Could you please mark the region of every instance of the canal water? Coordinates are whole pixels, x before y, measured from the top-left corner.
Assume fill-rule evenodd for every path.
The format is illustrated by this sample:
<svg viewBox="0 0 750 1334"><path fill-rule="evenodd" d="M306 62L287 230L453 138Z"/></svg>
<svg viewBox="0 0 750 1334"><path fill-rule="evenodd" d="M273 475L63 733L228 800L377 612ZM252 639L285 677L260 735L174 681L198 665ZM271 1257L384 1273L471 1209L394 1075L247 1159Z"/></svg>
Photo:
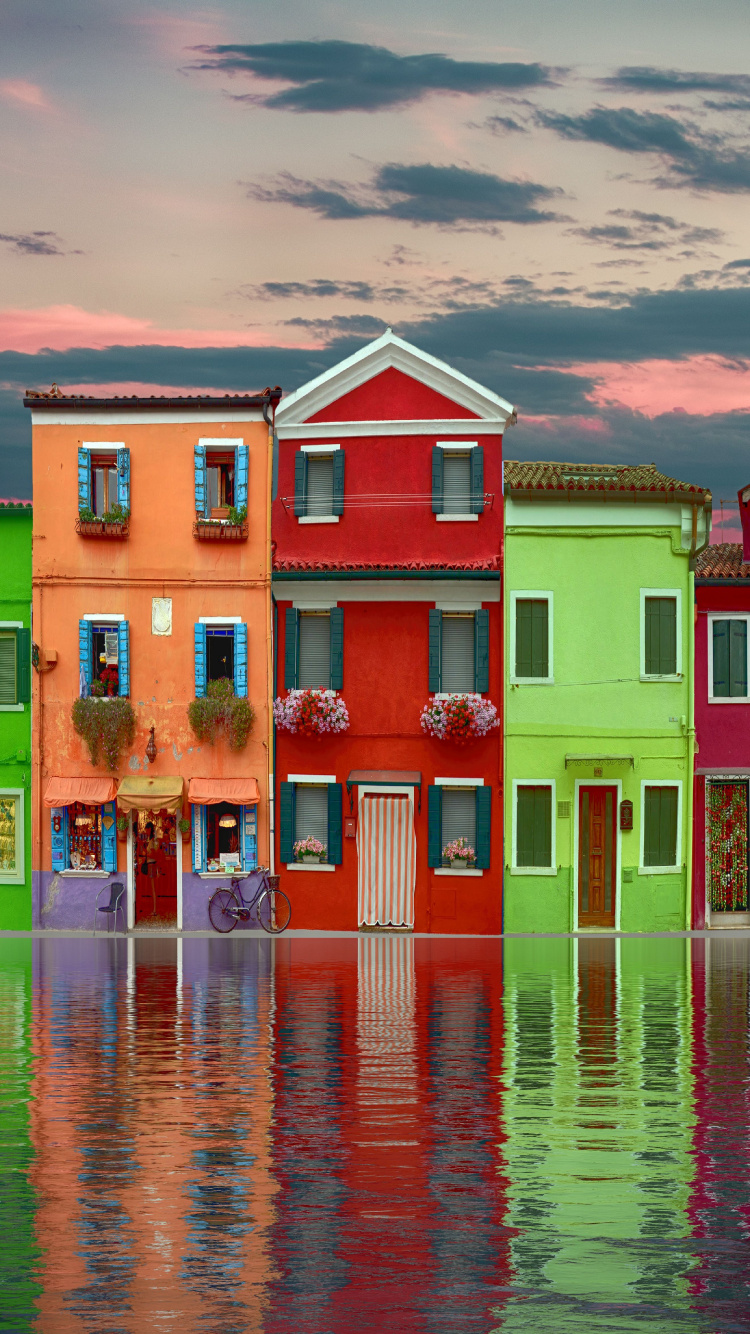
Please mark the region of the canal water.
<svg viewBox="0 0 750 1334"><path fill-rule="evenodd" d="M750 1332L750 1102L748 1094L749 937L462 940L369 936L358 939L2 939L0 947L0 1329L55 1334L139 1334L143 1331L286 1334L466 1334L613 1331Z"/></svg>

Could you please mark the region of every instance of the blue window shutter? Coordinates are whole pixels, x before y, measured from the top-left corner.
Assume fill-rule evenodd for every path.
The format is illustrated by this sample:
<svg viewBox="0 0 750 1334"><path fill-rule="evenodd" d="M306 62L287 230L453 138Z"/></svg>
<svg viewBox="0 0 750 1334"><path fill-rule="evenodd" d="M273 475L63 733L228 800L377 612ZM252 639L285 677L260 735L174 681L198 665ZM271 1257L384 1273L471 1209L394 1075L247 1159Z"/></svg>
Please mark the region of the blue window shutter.
<svg viewBox="0 0 750 1334"><path fill-rule="evenodd" d="M79 680L81 688L81 697L87 697L90 693L92 677L92 629L91 622L82 619L79 623Z"/></svg>
<svg viewBox="0 0 750 1334"><path fill-rule="evenodd" d="M130 450L124 446L117 450L117 503L124 509L129 511L130 507Z"/></svg>
<svg viewBox="0 0 750 1334"><path fill-rule="evenodd" d="M88 450L79 447L78 452L78 505L79 511L91 508L91 482L90 455Z"/></svg>
<svg viewBox="0 0 750 1334"><path fill-rule="evenodd" d="M50 812L51 824L51 839L52 871L57 872L67 869L68 853L68 812L66 807L52 808ZM54 822L56 817L60 820L60 832L55 832Z"/></svg>
<svg viewBox="0 0 750 1334"><path fill-rule="evenodd" d="M470 450L471 507L471 513L483 514L484 504L484 452L483 447L477 446Z"/></svg>
<svg viewBox="0 0 750 1334"><path fill-rule="evenodd" d="M242 806L241 816L242 828L242 864L245 871L252 870L257 867L257 806Z"/></svg>
<svg viewBox="0 0 750 1334"><path fill-rule="evenodd" d="M437 514L443 513L444 497L443 466L443 450L436 446L432 450L432 513Z"/></svg>
<svg viewBox="0 0 750 1334"><path fill-rule="evenodd" d="M492 788L488 786L476 788L476 864L478 869L488 869L490 865L490 849Z"/></svg>
<svg viewBox="0 0 750 1334"><path fill-rule="evenodd" d="M249 446L243 443L236 448L235 494L235 507L239 509L248 505L249 467Z"/></svg>
<svg viewBox="0 0 750 1334"><path fill-rule="evenodd" d="M16 631L16 660L17 680L16 699L18 703L30 703L31 699L31 633L29 628L23 628Z"/></svg>
<svg viewBox="0 0 750 1334"><path fill-rule="evenodd" d="M328 841L327 860L328 864L337 865L342 864L342 813L343 785L339 783L330 783L328 787Z"/></svg>
<svg viewBox="0 0 750 1334"><path fill-rule="evenodd" d="M294 510L295 516L303 518L306 514L307 470L307 456L305 452L300 450L295 453L295 479Z"/></svg>
<svg viewBox="0 0 750 1334"><path fill-rule="evenodd" d="M280 859L282 863L291 863L294 859L295 803L295 784L288 782L280 782L279 812Z"/></svg>
<svg viewBox="0 0 750 1334"><path fill-rule="evenodd" d="M344 611L343 607L332 607L330 613L330 688L334 690L343 690L343 649Z"/></svg>
<svg viewBox="0 0 750 1334"><path fill-rule="evenodd" d="M207 676L206 647L206 625L201 623L195 623L194 628L195 687L195 698L200 698L206 696Z"/></svg>
<svg viewBox="0 0 750 1334"><path fill-rule="evenodd" d="M206 447L202 444L196 444L194 452L195 500L195 509L197 518L208 518L208 495L206 471Z"/></svg>
<svg viewBox="0 0 750 1334"><path fill-rule="evenodd" d="M197 873L206 870L206 830L205 807L197 805L191 805L192 833L192 863L193 871Z"/></svg>
<svg viewBox="0 0 750 1334"><path fill-rule="evenodd" d="M248 693L248 628L246 622L234 626L234 692L236 697L246 697Z"/></svg>
<svg viewBox="0 0 750 1334"><path fill-rule="evenodd" d="M489 609L480 609L475 614L475 691L479 694L489 692Z"/></svg>
<svg viewBox="0 0 750 1334"><path fill-rule="evenodd" d="M428 866L433 867L440 867L442 863L442 787L432 784L428 789Z"/></svg>
<svg viewBox="0 0 750 1334"><path fill-rule="evenodd" d="M333 453L333 501L332 514L337 515L342 515L344 511L345 450L340 448Z"/></svg>
<svg viewBox="0 0 750 1334"><path fill-rule="evenodd" d="M115 802L103 803L101 810L101 826L102 866L103 870L112 873L117 871L117 850Z"/></svg>
<svg viewBox="0 0 750 1334"><path fill-rule="evenodd" d="M122 697L129 697L130 693L129 633L129 621L120 621L118 625L118 694Z"/></svg>
<svg viewBox="0 0 750 1334"><path fill-rule="evenodd" d="M285 625L285 652L284 685L287 690L297 689L298 663L298 611L293 608L288 608L286 612Z"/></svg>
<svg viewBox="0 0 750 1334"><path fill-rule="evenodd" d="M441 670L442 612L437 609L430 609L429 614L429 683L428 687L431 692L440 692Z"/></svg>

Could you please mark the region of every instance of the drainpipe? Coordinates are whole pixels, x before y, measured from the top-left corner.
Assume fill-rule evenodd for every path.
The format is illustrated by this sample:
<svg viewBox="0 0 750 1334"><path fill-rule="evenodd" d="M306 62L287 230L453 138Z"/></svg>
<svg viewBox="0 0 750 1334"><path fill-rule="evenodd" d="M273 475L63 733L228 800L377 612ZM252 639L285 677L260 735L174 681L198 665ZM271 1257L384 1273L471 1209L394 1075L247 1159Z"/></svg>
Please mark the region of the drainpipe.
<svg viewBox="0 0 750 1334"><path fill-rule="evenodd" d="M268 721L267 746L267 774L269 825L269 866L271 874L275 873L275 782L274 767L275 733L273 714L273 692L274 682L273 673L274 651L272 590L272 503L274 424L275 403L269 398L262 405L263 416L268 428L267 445L267 522L266 545L266 625L267 665L267 699ZM269 415L269 406L273 415Z"/></svg>
<svg viewBox="0 0 750 1334"><path fill-rule="evenodd" d="M692 926L692 889L694 852L693 843L694 798L695 722L695 628L694 624L690 626L689 639L688 702L687 733L686 816L686 898L685 919L686 929L690 930ZM708 546L710 536L711 498L710 493L705 497L703 506L705 525L704 539L698 545L698 505L692 506L692 530L689 557L689 606L692 610L695 604L695 565L697 556Z"/></svg>

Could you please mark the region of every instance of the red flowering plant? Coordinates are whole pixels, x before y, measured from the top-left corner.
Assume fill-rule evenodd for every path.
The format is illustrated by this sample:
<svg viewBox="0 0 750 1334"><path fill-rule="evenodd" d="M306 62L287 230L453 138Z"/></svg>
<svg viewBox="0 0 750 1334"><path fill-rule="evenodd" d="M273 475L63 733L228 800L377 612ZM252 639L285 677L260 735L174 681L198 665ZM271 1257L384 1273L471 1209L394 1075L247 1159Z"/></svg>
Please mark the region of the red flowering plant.
<svg viewBox="0 0 750 1334"><path fill-rule="evenodd" d="M111 697L118 693L119 683L119 675L118 668L110 665L105 667L100 673L99 679L105 687L107 695Z"/></svg>
<svg viewBox="0 0 750 1334"><path fill-rule="evenodd" d="M332 690L307 688L291 690L285 698L277 698L274 702L274 720L279 727L292 733L299 733L309 736L347 731L349 724L349 716L345 701Z"/></svg>
<svg viewBox="0 0 750 1334"><path fill-rule="evenodd" d="M420 720L422 728L425 732L441 740L448 740L461 745L485 736L500 725L495 705L478 694L452 694L442 699L435 697L423 708Z"/></svg>

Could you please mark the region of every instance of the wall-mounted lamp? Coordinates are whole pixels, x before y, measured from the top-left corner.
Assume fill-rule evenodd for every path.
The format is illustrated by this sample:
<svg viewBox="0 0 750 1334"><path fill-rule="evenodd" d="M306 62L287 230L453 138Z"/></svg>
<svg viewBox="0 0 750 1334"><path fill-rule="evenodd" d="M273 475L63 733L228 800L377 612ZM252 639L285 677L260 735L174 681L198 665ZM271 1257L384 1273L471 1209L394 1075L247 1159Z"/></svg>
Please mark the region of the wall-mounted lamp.
<svg viewBox="0 0 750 1334"><path fill-rule="evenodd" d="M150 729L149 738L145 754L146 758L149 763L154 763L157 756L157 749L155 739L155 726L152 725Z"/></svg>

